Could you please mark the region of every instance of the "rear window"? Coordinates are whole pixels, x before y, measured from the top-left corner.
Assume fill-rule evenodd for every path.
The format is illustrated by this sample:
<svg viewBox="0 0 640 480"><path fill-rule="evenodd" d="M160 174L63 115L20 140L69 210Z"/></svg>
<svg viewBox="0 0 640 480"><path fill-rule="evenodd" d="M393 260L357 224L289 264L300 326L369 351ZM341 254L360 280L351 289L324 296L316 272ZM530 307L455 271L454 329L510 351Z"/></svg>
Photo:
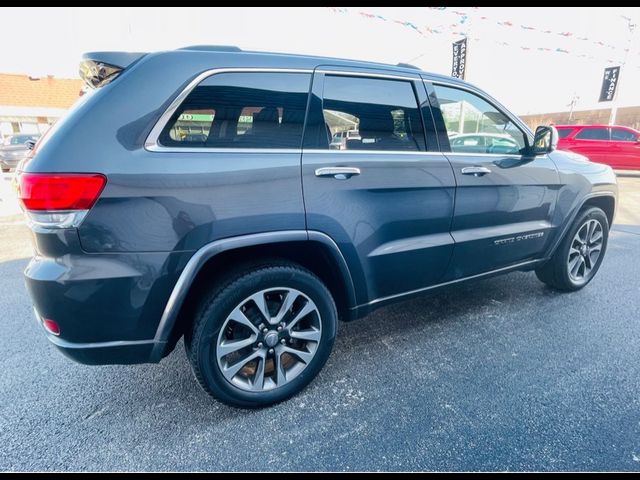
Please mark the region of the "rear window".
<svg viewBox="0 0 640 480"><path fill-rule="evenodd" d="M225 148L300 148L308 93L311 75L301 73L243 73L219 73L206 79L191 92L166 125L159 138L159 144L174 147Z"/></svg>
<svg viewBox="0 0 640 480"><path fill-rule="evenodd" d="M565 128L561 129L557 129L559 138L564 138L566 137L574 131L574 129L568 128Z"/></svg>
<svg viewBox="0 0 640 480"><path fill-rule="evenodd" d="M587 128L583 129L576 135L575 139L594 140L609 140L609 130L606 128L599 127L597 128Z"/></svg>

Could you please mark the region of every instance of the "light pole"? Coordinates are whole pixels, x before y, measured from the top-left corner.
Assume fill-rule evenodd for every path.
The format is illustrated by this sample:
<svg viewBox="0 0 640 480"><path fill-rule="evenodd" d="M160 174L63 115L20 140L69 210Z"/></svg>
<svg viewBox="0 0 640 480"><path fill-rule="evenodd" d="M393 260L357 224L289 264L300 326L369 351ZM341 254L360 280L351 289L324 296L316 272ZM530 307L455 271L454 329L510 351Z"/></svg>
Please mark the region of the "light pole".
<svg viewBox="0 0 640 480"><path fill-rule="evenodd" d="M570 109L568 121L569 124L573 123L572 122L573 112L576 105L580 97L575 94L577 93L574 92L571 100L569 105Z"/></svg>
<svg viewBox="0 0 640 480"><path fill-rule="evenodd" d="M609 125L613 125L616 123L616 119L618 107L618 99L621 86L620 87L620 83L622 78L622 73L626 64L629 53L632 48L633 38L633 34L637 24L632 22L632 20L630 17L620 16L627 21L627 27L629 31L629 37L627 43L627 48L625 53L624 58L621 64L618 79L618 84L612 101L609 121Z"/></svg>

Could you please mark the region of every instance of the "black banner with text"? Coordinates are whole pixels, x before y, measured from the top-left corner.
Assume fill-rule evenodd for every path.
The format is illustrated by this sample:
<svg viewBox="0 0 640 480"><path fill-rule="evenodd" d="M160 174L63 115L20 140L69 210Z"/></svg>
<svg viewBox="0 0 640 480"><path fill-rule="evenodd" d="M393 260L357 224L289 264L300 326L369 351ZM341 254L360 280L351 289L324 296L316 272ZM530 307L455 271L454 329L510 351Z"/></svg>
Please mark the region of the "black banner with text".
<svg viewBox="0 0 640 480"><path fill-rule="evenodd" d="M612 67L605 68L604 73L603 81L600 94L599 101L600 102L612 101L614 98L618 82L620 71L620 66Z"/></svg>
<svg viewBox="0 0 640 480"><path fill-rule="evenodd" d="M453 43L452 45L453 49L452 70L451 76L455 78L465 79L465 72L467 52L467 40L465 37L464 39Z"/></svg>

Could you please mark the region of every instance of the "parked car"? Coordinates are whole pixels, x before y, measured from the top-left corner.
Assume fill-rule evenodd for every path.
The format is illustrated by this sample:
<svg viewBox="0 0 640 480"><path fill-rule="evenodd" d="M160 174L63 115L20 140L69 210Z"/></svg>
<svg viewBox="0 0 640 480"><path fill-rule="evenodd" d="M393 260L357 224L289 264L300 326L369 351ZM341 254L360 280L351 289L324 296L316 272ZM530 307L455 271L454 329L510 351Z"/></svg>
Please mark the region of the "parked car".
<svg viewBox="0 0 640 480"><path fill-rule="evenodd" d="M640 169L640 132L631 128L622 126L596 125L558 125L559 138L558 149L572 151L588 157L591 161L606 164L615 169L623 169L636 170Z"/></svg>
<svg viewBox="0 0 640 480"><path fill-rule="evenodd" d="M3 173L9 172L11 169L15 169L17 165L22 159L26 157L37 141L40 137L40 134L16 134L5 137L1 146L0 147L0 167Z"/></svg>
<svg viewBox="0 0 640 480"><path fill-rule="evenodd" d="M557 132L553 127L539 127L535 134L520 120L483 91L463 81L407 67L318 57L246 52L228 48L199 46L161 53L87 53L82 71L96 90L82 99L39 144L18 175L19 195L35 239L36 254L24 270L27 286L47 338L70 358L89 364L160 362L183 339L194 376L206 391L232 406L257 407L282 401L304 388L323 367L333 347L339 320L359 319L379 307L446 286L508 272L535 270L539 279L557 290L575 291L590 283L602 263L616 204L617 188L613 170L576 154L556 150ZM470 128L509 137L510 152L487 153L485 146L463 149L447 137L463 123L462 135ZM357 129L339 150L330 150L331 134L345 118L356 118ZM199 114L201 137L180 135L183 123Z"/></svg>

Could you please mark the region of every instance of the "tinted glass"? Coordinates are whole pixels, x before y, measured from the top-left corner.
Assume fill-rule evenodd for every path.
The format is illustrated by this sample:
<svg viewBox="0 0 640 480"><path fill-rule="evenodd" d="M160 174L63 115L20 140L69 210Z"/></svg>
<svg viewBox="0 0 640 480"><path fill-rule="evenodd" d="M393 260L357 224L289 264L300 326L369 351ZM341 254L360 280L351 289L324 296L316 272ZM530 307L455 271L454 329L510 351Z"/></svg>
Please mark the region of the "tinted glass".
<svg viewBox="0 0 640 480"><path fill-rule="evenodd" d="M611 128L611 140L616 141L626 141L633 142L637 141L637 135L630 131L624 129L618 128Z"/></svg>
<svg viewBox="0 0 640 480"><path fill-rule="evenodd" d="M334 76L326 75L324 84L323 105L323 114L326 127L329 149L356 150L420 151L425 150L424 134L420 115L412 83L408 81L386 80L360 77Z"/></svg>
<svg viewBox="0 0 640 480"><path fill-rule="evenodd" d="M519 154L526 145L524 133L502 112L485 100L474 94L457 88L434 85L449 137L452 152L475 153L512 154Z"/></svg>
<svg viewBox="0 0 640 480"><path fill-rule="evenodd" d="M564 138L568 136L573 130L573 129L568 128L565 128L561 129L557 129L559 138Z"/></svg>
<svg viewBox="0 0 640 480"><path fill-rule="evenodd" d="M576 139L593 140L609 140L609 130L606 128L585 128L580 131L575 137Z"/></svg>
<svg viewBox="0 0 640 480"><path fill-rule="evenodd" d="M160 136L160 144L168 146L218 148L300 148L305 113L311 74L285 73L225 73L211 76L198 85L188 96L170 120Z"/></svg>

